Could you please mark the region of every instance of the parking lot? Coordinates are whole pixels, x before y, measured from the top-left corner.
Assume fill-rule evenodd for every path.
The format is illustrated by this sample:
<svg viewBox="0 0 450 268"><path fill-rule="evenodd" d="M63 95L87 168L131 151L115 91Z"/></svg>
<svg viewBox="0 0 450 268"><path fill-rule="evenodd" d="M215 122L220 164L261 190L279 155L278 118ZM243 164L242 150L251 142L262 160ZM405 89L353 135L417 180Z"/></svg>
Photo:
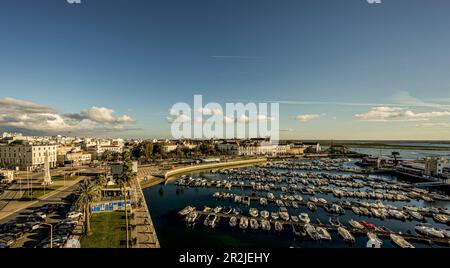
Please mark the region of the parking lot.
<svg viewBox="0 0 450 268"><path fill-rule="evenodd" d="M74 231L74 229L82 213L76 213L77 208L73 204L75 198L70 189L65 193L61 193L62 196L55 197L55 200L42 201L5 219L0 222L0 248L10 247L11 248L19 248L50 247L50 225L52 225L53 231L53 241L52 246L55 248L64 246L67 239Z"/></svg>

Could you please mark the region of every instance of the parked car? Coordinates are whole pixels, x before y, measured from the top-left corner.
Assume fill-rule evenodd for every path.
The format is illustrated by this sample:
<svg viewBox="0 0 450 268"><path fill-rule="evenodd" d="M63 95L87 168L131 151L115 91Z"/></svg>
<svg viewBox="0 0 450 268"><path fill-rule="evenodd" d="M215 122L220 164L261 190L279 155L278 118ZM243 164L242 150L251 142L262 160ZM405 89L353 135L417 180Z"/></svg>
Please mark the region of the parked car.
<svg viewBox="0 0 450 268"><path fill-rule="evenodd" d="M27 218L27 222L44 222L45 220L45 219L37 215L33 214L34 215L29 215Z"/></svg>
<svg viewBox="0 0 450 268"><path fill-rule="evenodd" d="M31 230L35 230L39 228L41 223L39 222L27 222L26 224L25 222L26 226L28 226Z"/></svg>
<svg viewBox="0 0 450 268"><path fill-rule="evenodd" d="M71 219L79 218L79 217L83 216L83 213L82 212L74 211L73 212L69 212L66 216L66 218Z"/></svg>
<svg viewBox="0 0 450 268"><path fill-rule="evenodd" d="M41 211L34 213L34 215L44 220L46 219L47 215L43 212L39 212Z"/></svg>
<svg viewBox="0 0 450 268"><path fill-rule="evenodd" d="M16 240L13 236L9 235L5 235L5 236L0 237L0 244L4 244L6 247L10 247Z"/></svg>

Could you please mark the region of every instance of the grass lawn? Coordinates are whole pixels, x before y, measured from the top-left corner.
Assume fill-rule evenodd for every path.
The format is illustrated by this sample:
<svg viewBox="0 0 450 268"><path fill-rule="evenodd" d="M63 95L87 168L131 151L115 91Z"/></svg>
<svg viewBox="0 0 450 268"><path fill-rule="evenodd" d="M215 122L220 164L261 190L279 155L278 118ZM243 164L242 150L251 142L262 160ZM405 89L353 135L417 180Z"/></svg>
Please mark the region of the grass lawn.
<svg viewBox="0 0 450 268"><path fill-rule="evenodd" d="M64 181L64 176L62 175L58 175L56 176L52 176L52 180L59 181ZM77 176L66 176L65 180L68 181L72 181L77 179L79 177Z"/></svg>
<svg viewBox="0 0 450 268"><path fill-rule="evenodd" d="M62 186L46 186L44 191L44 187L42 186L38 186L40 187L33 188L32 191L32 196L30 196L30 192L28 189L24 191L23 196L18 200L21 201L31 201L36 199L61 187Z"/></svg>
<svg viewBox="0 0 450 268"><path fill-rule="evenodd" d="M124 243L126 241L125 226L125 212L105 212L103 213L96 213L92 214L91 221L91 228L93 233L89 236L83 236L81 239L81 248L125 248L126 246ZM121 240L124 242L121 244Z"/></svg>

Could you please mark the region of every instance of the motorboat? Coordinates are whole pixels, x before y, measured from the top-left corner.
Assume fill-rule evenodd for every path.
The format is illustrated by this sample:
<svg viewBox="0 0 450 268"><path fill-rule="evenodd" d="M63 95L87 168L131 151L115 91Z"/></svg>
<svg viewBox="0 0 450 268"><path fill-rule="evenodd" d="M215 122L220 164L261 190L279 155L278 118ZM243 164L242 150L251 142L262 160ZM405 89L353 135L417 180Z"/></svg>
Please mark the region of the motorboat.
<svg viewBox="0 0 450 268"><path fill-rule="evenodd" d="M359 207L357 207L353 206L352 209L353 213L357 215L363 214L362 213Z"/></svg>
<svg viewBox="0 0 450 268"><path fill-rule="evenodd" d="M208 213L210 213L212 210L213 209L207 206L206 205L203 209L203 212Z"/></svg>
<svg viewBox="0 0 450 268"><path fill-rule="evenodd" d="M270 215L271 213L271 217L274 221L275 220L279 219L279 213L277 212L271 212Z"/></svg>
<svg viewBox="0 0 450 268"><path fill-rule="evenodd" d="M304 226L296 225L294 224L292 225L294 234L300 237L302 237L306 236L306 232Z"/></svg>
<svg viewBox="0 0 450 268"><path fill-rule="evenodd" d="M303 199L301 195L294 195L295 200L299 201L299 202L303 201Z"/></svg>
<svg viewBox="0 0 450 268"><path fill-rule="evenodd" d="M353 243L355 242L355 238L346 228L342 227L338 227L338 232L342 237L344 240L344 241Z"/></svg>
<svg viewBox="0 0 450 268"><path fill-rule="evenodd" d="M423 225L417 225L415 228L416 232L427 236L439 238L444 238L445 236L443 232L439 230L432 227L427 226Z"/></svg>
<svg viewBox="0 0 450 268"><path fill-rule="evenodd" d="M341 224L338 218L336 217L331 217L330 216L329 221L332 226L338 227L342 225Z"/></svg>
<svg viewBox="0 0 450 268"><path fill-rule="evenodd" d="M187 223L191 223L195 222L196 218L197 220L198 215L199 215L197 211L193 211L191 212L187 215L185 219Z"/></svg>
<svg viewBox="0 0 450 268"><path fill-rule="evenodd" d="M306 213L302 213L299 215L299 219L302 223L306 224L310 223L310 219L308 214Z"/></svg>
<svg viewBox="0 0 450 268"><path fill-rule="evenodd" d="M433 219L438 222L446 224L450 223L450 219L449 216L442 214L433 214Z"/></svg>
<svg viewBox="0 0 450 268"><path fill-rule="evenodd" d="M247 217L242 217L240 218L239 227L242 229L247 229L248 227L249 221Z"/></svg>
<svg viewBox="0 0 450 268"><path fill-rule="evenodd" d="M270 231L271 229L271 225L269 221L267 220L261 220L261 229L266 231Z"/></svg>
<svg viewBox="0 0 450 268"><path fill-rule="evenodd" d="M318 240L320 238L318 233L317 233L316 229L313 225L309 224L304 225L305 231L311 239L316 240Z"/></svg>
<svg viewBox="0 0 450 268"><path fill-rule="evenodd" d="M312 202L307 202L307 205L308 209L309 209L314 212L315 211L317 210L317 206Z"/></svg>
<svg viewBox="0 0 450 268"><path fill-rule="evenodd" d="M316 227L316 230L320 240L331 240L331 236L325 228L320 227Z"/></svg>
<svg viewBox="0 0 450 268"><path fill-rule="evenodd" d="M265 198L261 198L259 199L259 203L262 207L263 206L267 205L267 199Z"/></svg>
<svg viewBox="0 0 450 268"><path fill-rule="evenodd" d="M270 217L270 213L268 211L264 210L262 211L260 211L260 216L265 219L268 219Z"/></svg>
<svg viewBox="0 0 450 268"><path fill-rule="evenodd" d="M215 212L213 213L220 213L221 212L223 208L220 206L216 206L218 207L215 207L213 211Z"/></svg>
<svg viewBox="0 0 450 268"><path fill-rule="evenodd" d="M251 229L254 229L255 230L259 228L259 224L257 220L253 218L251 218L250 221L250 225Z"/></svg>
<svg viewBox="0 0 450 268"><path fill-rule="evenodd" d="M362 221L361 223L366 229L375 230L377 229L375 225L371 223L365 222L367 221Z"/></svg>
<svg viewBox="0 0 450 268"><path fill-rule="evenodd" d="M222 211L222 213L227 215L231 213L232 213L233 209L231 208L223 208Z"/></svg>
<svg viewBox="0 0 450 268"><path fill-rule="evenodd" d="M422 214L416 211L408 211L409 215L413 218L419 221L424 221L425 218L424 217Z"/></svg>
<svg viewBox="0 0 450 268"><path fill-rule="evenodd" d="M279 232L283 230L283 224L279 221L275 221L274 226L275 226L275 230Z"/></svg>
<svg viewBox="0 0 450 268"><path fill-rule="evenodd" d="M209 227L214 228L216 225L218 221L218 217L215 214L211 213L209 214L208 214L204 221L204 225Z"/></svg>
<svg viewBox="0 0 450 268"><path fill-rule="evenodd" d="M298 223L299 221L299 220L298 216L293 215L292 217L291 215L291 219L294 223Z"/></svg>
<svg viewBox="0 0 450 268"><path fill-rule="evenodd" d="M255 208L250 208L249 210L249 214L253 217L258 217L259 213L259 211Z"/></svg>
<svg viewBox="0 0 450 268"><path fill-rule="evenodd" d="M191 212L195 210L196 210L196 208L191 206L188 206L184 208L177 213L181 216L185 216L189 214Z"/></svg>
<svg viewBox="0 0 450 268"><path fill-rule="evenodd" d="M405 240L402 236L392 233L390 235L391 240L398 246L402 248L415 248L414 246Z"/></svg>
<svg viewBox="0 0 450 268"><path fill-rule="evenodd" d="M365 228L364 225L363 225L359 222L355 220L351 219L352 220L348 220L350 221L348 222L350 226L354 227L353 228L361 230Z"/></svg>
<svg viewBox="0 0 450 268"><path fill-rule="evenodd" d="M327 202L324 198L320 198L316 201L320 204L324 204L323 205L327 204Z"/></svg>
<svg viewBox="0 0 450 268"><path fill-rule="evenodd" d="M285 221L288 221L289 219L289 213L286 211L280 211L279 214L281 219Z"/></svg>
<svg viewBox="0 0 450 268"><path fill-rule="evenodd" d="M237 224L237 218L236 216L232 216L229 221L229 226L231 227L235 227Z"/></svg>

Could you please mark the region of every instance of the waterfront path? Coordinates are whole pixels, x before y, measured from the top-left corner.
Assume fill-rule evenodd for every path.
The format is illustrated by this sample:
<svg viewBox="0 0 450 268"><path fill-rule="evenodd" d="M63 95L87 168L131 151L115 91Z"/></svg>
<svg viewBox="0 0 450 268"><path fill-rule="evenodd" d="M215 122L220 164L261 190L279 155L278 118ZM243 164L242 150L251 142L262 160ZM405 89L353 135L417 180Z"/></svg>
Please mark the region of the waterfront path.
<svg viewBox="0 0 450 268"><path fill-rule="evenodd" d="M179 168L171 170L167 172L166 172L164 176L166 180L169 178L174 176L197 171L215 169L240 166L250 165L255 164L262 163L267 161L267 158L255 158L257 159L239 160L234 160L223 162L213 163L209 164L195 165Z"/></svg>
<svg viewBox="0 0 450 268"><path fill-rule="evenodd" d="M133 188L131 192L131 199L135 206L133 210L134 216L131 221L131 224L136 227L131 231L131 239L136 238L136 244L132 246L135 248L159 248L160 246L150 213L143 193L141 184L140 182L143 178L145 171L139 171L140 169L138 167L138 174L137 178L133 184Z"/></svg>

